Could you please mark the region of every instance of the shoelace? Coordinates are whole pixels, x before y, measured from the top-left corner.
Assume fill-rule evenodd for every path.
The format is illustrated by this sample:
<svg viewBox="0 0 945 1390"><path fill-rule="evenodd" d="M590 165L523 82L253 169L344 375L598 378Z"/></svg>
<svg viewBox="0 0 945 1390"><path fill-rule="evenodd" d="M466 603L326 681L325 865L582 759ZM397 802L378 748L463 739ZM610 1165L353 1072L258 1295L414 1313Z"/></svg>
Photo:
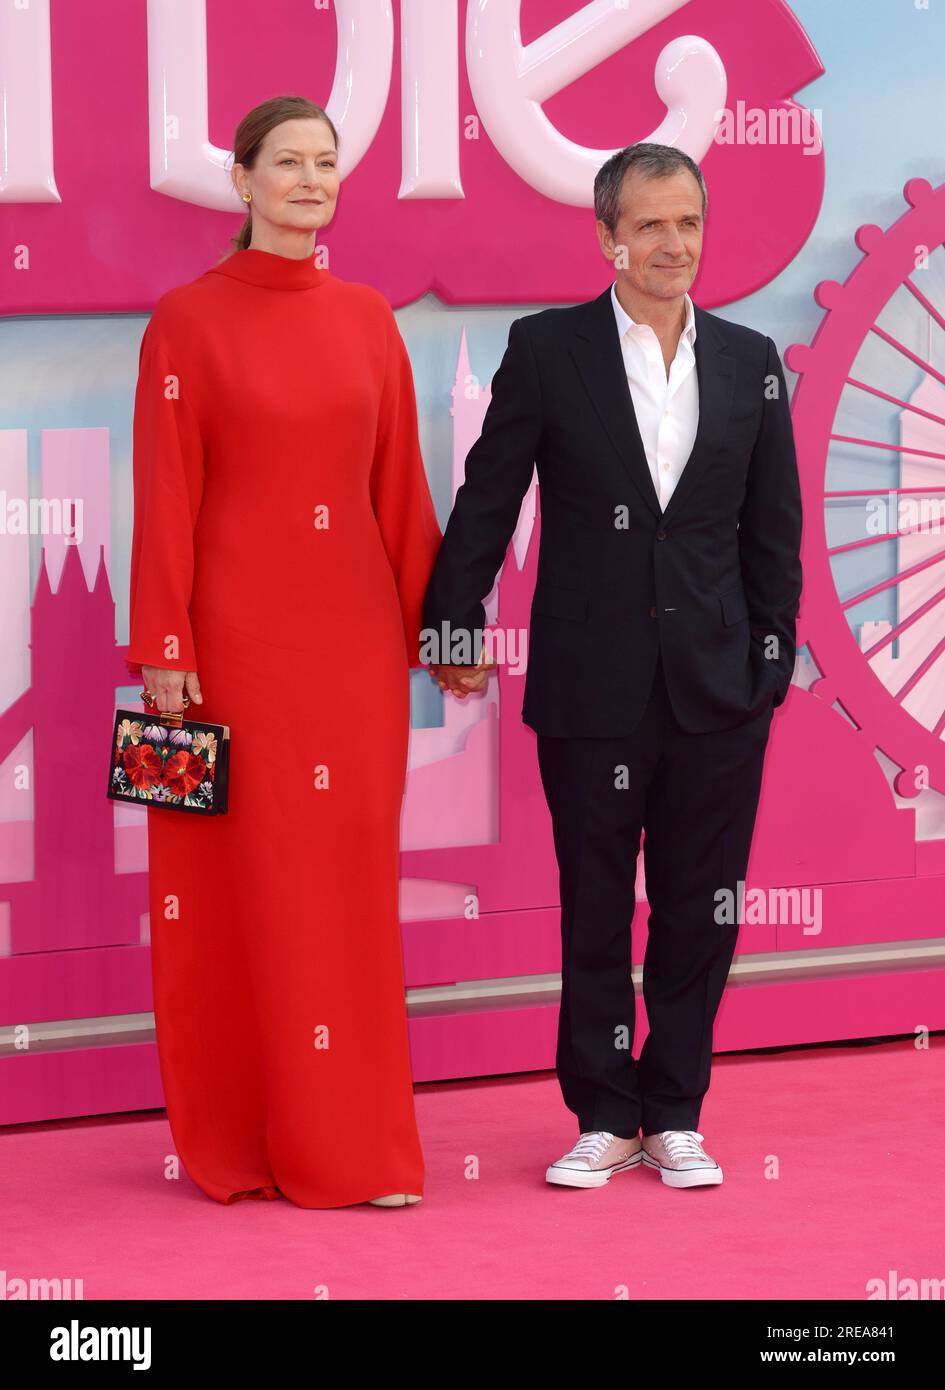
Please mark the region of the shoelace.
<svg viewBox="0 0 945 1390"><path fill-rule="evenodd" d="M670 1158L705 1158L707 1157L700 1145L704 1137L701 1133L694 1131L668 1131L661 1134L660 1138L664 1145Z"/></svg>
<svg viewBox="0 0 945 1390"><path fill-rule="evenodd" d="M588 1158L592 1161L597 1160L614 1138L614 1134L607 1132L588 1132L581 1135L578 1142L571 1151L572 1156L577 1157Z"/></svg>

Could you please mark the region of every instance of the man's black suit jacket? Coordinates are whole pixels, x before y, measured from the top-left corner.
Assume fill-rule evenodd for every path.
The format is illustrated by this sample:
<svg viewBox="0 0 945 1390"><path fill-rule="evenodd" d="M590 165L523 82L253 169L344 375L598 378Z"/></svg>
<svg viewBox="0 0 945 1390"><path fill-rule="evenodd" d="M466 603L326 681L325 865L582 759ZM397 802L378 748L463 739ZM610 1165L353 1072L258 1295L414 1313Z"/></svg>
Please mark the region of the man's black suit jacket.
<svg viewBox="0 0 945 1390"><path fill-rule="evenodd" d="M522 719L539 734L576 737L612 737L630 733L642 717L661 648L666 683L675 715L685 731L708 732L738 725L784 700L795 660L795 624L801 588L801 502L791 418L781 362L771 338L695 307L699 415L696 442L664 513L660 508L639 434L608 286L597 299L571 307L549 309L513 321L479 438L470 451L424 601L424 627L476 633L474 655L479 653L487 598L506 553L535 464L539 480L541 528Z"/></svg>

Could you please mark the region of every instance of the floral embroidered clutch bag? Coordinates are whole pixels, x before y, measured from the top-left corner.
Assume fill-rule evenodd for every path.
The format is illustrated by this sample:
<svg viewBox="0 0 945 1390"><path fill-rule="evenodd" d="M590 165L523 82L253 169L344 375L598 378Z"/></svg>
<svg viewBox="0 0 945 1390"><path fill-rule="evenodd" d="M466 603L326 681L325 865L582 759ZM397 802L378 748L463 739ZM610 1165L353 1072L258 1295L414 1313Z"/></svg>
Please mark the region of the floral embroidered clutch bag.
<svg viewBox="0 0 945 1390"><path fill-rule="evenodd" d="M142 712L118 709L115 720L107 796L116 801L165 807L206 815L224 814L228 810L229 726L183 719L183 712L163 713L156 710Z"/></svg>

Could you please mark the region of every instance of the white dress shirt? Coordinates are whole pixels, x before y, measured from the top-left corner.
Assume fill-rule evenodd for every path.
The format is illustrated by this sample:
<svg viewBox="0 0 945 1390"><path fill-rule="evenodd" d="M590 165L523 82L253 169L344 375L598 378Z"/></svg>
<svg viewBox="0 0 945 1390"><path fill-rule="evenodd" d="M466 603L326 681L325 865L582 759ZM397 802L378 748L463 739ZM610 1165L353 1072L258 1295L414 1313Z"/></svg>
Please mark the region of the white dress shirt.
<svg viewBox="0 0 945 1390"><path fill-rule="evenodd" d="M618 300L615 281L611 293L632 402L655 490L662 509L666 507L692 451L697 431L699 412L698 380L694 350L696 331L692 300L686 295L686 319L667 378L662 350L655 331L650 325L638 323L628 315Z"/></svg>

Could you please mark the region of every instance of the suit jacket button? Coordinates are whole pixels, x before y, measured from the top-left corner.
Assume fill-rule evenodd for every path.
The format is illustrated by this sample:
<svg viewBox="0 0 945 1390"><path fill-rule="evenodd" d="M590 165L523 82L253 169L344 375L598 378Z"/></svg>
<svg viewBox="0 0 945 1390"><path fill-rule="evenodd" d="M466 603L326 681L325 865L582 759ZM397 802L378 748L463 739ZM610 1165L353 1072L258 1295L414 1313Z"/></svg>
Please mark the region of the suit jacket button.
<svg viewBox="0 0 945 1390"><path fill-rule="evenodd" d="M657 617L657 611L656 607L651 607L649 611L649 615L652 619Z"/></svg>
<svg viewBox="0 0 945 1390"><path fill-rule="evenodd" d="M663 530L659 530L656 534L656 539L661 542L667 538L667 533Z"/></svg>

